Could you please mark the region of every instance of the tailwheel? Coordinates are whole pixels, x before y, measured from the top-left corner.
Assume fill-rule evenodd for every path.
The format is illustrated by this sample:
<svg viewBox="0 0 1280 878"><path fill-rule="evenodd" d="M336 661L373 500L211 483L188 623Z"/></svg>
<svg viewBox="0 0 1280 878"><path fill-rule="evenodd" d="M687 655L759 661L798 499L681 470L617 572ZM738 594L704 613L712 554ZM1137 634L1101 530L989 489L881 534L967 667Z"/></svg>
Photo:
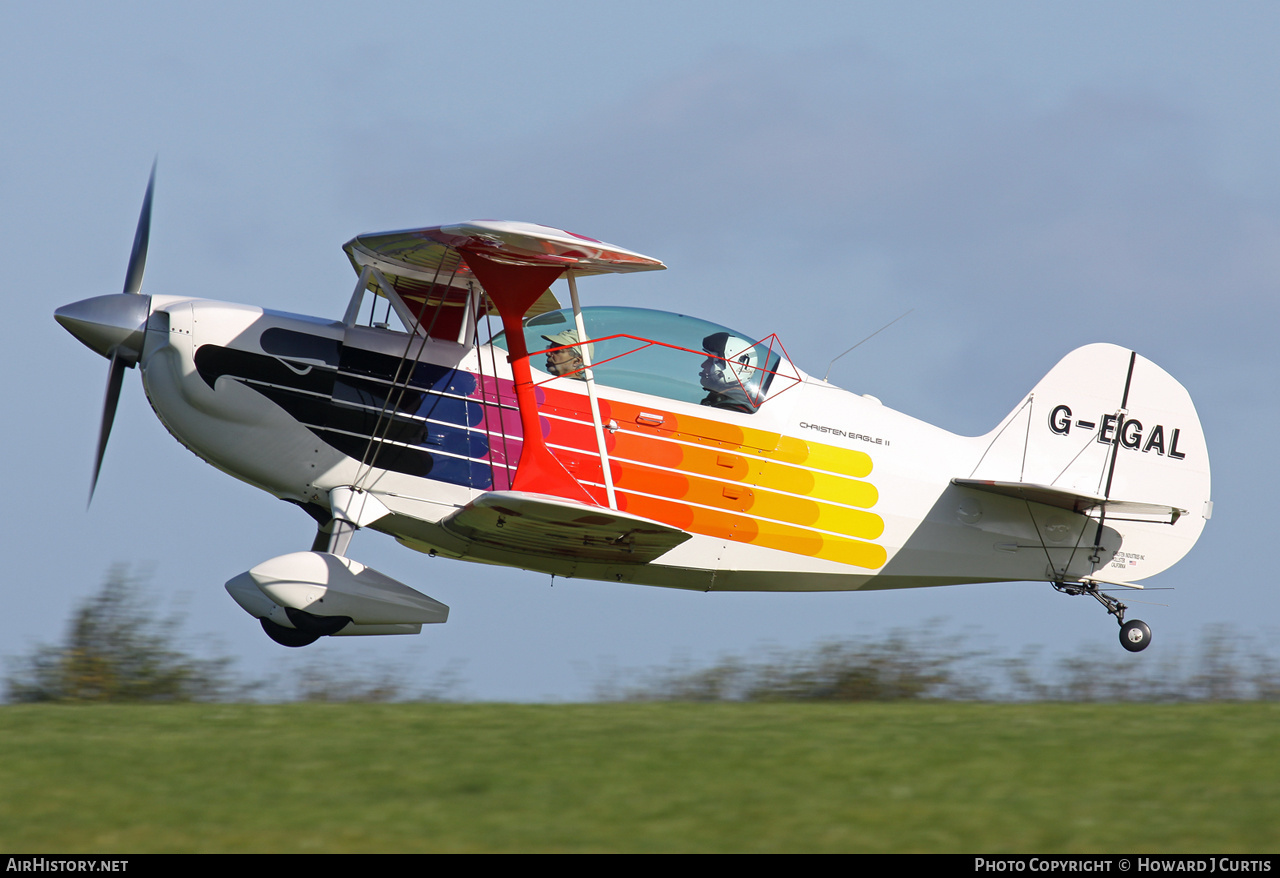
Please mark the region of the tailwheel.
<svg viewBox="0 0 1280 878"><path fill-rule="evenodd" d="M1139 620L1123 621L1127 606L1114 597L1102 591L1098 583L1090 580L1083 580L1071 582L1052 581L1051 585L1057 590L1068 595L1087 595L1094 598L1105 607L1109 615L1115 616L1120 626L1120 642L1125 649L1131 652L1141 652L1151 643L1151 629L1147 624Z"/></svg>
<svg viewBox="0 0 1280 878"><path fill-rule="evenodd" d="M1151 630L1147 624L1139 620L1132 620L1122 624L1120 632L1120 642L1125 649L1131 652L1139 652L1143 650L1149 645L1151 638Z"/></svg>

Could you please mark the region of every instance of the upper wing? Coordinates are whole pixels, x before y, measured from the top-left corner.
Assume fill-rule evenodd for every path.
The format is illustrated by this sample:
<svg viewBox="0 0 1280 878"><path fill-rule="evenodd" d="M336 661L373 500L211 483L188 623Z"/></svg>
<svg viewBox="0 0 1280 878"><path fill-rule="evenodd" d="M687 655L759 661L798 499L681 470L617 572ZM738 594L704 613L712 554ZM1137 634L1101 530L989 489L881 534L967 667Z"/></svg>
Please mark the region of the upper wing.
<svg viewBox="0 0 1280 878"><path fill-rule="evenodd" d="M528 266L562 265L580 275L662 269L666 267L656 259L566 231L528 223L481 221L453 225L359 235L343 246L357 273L368 267L378 270L394 290L387 292L372 278L367 286L375 292L399 296L410 314L428 313L439 306L456 309L459 316L466 301L468 289L482 287L458 250L465 248L506 264ZM525 314L529 317L561 308L549 289ZM458 321L445 319L441 331L430 334L446 337L457 332Z"/></svg>
<svg viewBox="0 0 1280 878"><path fill-rule="evenodd" d="M459 537L482 545L535 555L547 555L610 563L648 563L690 538L691 534L679 529L612 509L590 506L546 495L509 491L494 491L483 494L442 521L442 526Z"/></svg>
<svg viewBox="0 0 1280 878"><path fill-rule="evenodd" d="M1145 520L1168 517L1170 525L1188 510L1160 504L1110 499L1096 495L1077 492L1045 485L1020 482L954 478L951 482L958 486L991 493L1023 499L1084 514L1097 510L1110 515L1126 516L1131 515L1143 516Z"/></svg>

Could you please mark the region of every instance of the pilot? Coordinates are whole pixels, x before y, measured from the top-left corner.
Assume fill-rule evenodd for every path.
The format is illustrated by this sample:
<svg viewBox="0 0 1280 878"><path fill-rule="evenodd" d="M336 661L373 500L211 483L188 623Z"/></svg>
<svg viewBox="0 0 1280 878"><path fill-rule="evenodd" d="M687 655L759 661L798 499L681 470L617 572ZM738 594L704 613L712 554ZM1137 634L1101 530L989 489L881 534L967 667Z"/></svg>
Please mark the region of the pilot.
<svg viewBox="0 0 1280 878"><path fill-rule="evenodd" d="M569 330L551 335L542 335L543 339L550 343L552 348L560 348L556 350L548 350L546 357L546 370L555 376L565 376L579 380L586 380L582 350L576 330ZM585 345L587 357L594 357L594 347L590 342Z"/></svg>
<svg viewBox="0 0 1280 878"><path fill-rule="evenodd" d="M759 408L758 389L760 379L758 351L751 342L724 332L717 332L703 339L703 351L710 355L703 361L700 374L701 386L709 392L700 404L739 412L753 413Z"/></svg>

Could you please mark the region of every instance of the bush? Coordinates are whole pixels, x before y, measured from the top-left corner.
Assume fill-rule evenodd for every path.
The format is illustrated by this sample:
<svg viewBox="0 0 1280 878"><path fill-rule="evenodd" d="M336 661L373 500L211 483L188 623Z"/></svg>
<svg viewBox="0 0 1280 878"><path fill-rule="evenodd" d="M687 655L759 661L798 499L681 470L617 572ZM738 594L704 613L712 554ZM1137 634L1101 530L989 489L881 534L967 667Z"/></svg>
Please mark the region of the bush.
<svg viewBox="0 0 1280 878"><path fill-rule="evenodd" d="M234 688L228 672L229 658L202 659L191 656L173 646L180 619L153 617L138 584L125 567L112 568L102 589L75 609L63 646L40 646L29 656L12 661L6 681L8 701L22 703L49 702L166 702L214 701L223 698Z"/></svg>
<svg viewBox="0 0 1280 878"><path fill-rule="evenodd" d="M964 635L942 636L936 623L914 633L894 631L881 638L838 641L792 651L775 651L746 659L730 655L705 668L678 667L619 674L597 687L596 698L603 701L938 701L1192 703L1280 700L1280 664L1266 644L1226 626L1207 625L1196 648L1186 651L1174 645L1139 656L1118 652L1113 641L1108 647L1087 646L1056 658L1045 658L1040 649L1030 649L1015 657L1002 656L988 649L974 648Z"/></svg>
<svg viewBox="0 0 1280 878"><path fill-rule="evenodd" d="M933 623L916 635L896 629L882 639L858 639L821 643L814 647L793 651L775 651L763 657L746 660L730 656L705 669L669 669L650 673L638 684L601 688L597 695L603 700L721 701L853 701L970 700L984 697L989 687L979 673L979 663L987 654L966 646L963 637L942 637Z"/></svg>

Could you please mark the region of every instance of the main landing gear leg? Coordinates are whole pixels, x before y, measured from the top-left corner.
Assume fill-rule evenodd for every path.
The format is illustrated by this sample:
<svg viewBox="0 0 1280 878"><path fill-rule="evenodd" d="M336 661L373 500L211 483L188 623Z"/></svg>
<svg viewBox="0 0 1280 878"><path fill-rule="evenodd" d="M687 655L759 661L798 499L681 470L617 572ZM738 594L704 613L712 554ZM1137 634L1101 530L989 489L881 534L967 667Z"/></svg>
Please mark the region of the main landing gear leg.
<svg viewBox="0 0 1280 878"><path fill-rule="evenodd" d="M1120 627L1119 637L1122 647L1131 652L1140 652L1149 645L1152 637L1150 626L1139 620L1124 621L1124 617L1127 606L1112 596L1101 591L1097 582L1083 581L1070 583L1056 582L1051 583L1056 590L1069 595L1089 595L1103 604L1109 614L1115 616Z"/></svg>
<svg viewBox="0 0 1280 878"><path fill-rule="evenodd" d="M333 517L327 524L319 526L311 550L318 552L324 552L337 555L345 555L354 533L357 527L349 521Z"/></svg>

